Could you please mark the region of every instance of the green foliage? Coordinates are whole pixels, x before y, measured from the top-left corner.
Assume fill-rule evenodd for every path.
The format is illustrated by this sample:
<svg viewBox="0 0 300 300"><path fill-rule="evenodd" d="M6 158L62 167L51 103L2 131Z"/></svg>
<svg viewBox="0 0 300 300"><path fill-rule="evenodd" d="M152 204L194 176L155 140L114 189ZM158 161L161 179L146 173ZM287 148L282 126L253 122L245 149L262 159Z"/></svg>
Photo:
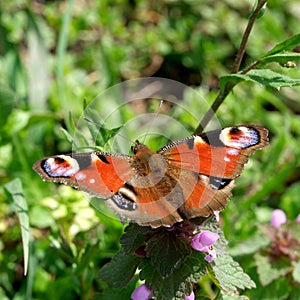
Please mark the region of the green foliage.
<svg viewBox="0 0 300 300"><path fill-rule="evenodd" d="M129 299L134 288L140 283L133 271L138 264L142 268L138 275L167 299L177 291L179 298L191 291L192 285L198 298L219 299L300 299L299 278L299 260L288 260L286 255L275 265L268 255L272 242L256 225L269 222L272 210L279 207L285 210L289 219L294 220L300 212L299 197L300 136L299 43L298 0L268 1L258 15L246 46L246 52L238 72L233 74L231 69L254 3L247 1L92 1L88 2L62 1L0 1L0 251L0 299L7 299ZM142 112L154 112L148 104L126 107L112 117L118 124L108 127L100 114L123 104L120 95L113 95L85 116L93 122L84 121L88 131L81 131L82 127L77 121L88 104L109 87L124 80L144 76L162 76L193 86L199 97L183 95L183 103L188 103L190 112L180 113L171 107L161 111L179 120L192 133L206 112L199 100L202 96L211 105L220 90L225 91L228 86L234 85L233 93L229 93L216 113L222 126L255 123L267 127L271 133L271 143L269 148L256 154L249 162L237 184L228 207L222 212L220 225L228 241L228 247L223 238L218 242L219 250L225 255L218 257L204 277L203 254L188 250L186 240L175 238L167 232L156 235L147 227L128 227L121 240L122 251L118 240L124 228L112 215L101 200L93 198L89 203L82 194L67 187L42 182L32 170L33 163L44 156L72 151L72 147L101 147L117 134L129 119ZM97 278L97 272L115 253L128 268L121 274L117 274L124 284L133 277L125 287L116 290ZM133 253L147 241L151 257L143 258ZM171 258L167 248L154 246L166 237L169 249L176 249ZM167 141L154 139L149 144L157 148ZM299 240L299 230L289 224L293 236ZM257 285L250 290L240 291L255 285L238 266L243 268ZM223 272L222 263L231 273L233 282ZM138 138L129 131L125 134L130 141ZM159 250L166 262L157 261ZM97 145L89 145L90 136L97 141ZM234 258L235 263L224 251L225 247ZM29 262L28 275L23 275ZM114 275L107 270L109 279ZM174 139L180 133L175 130ZM198 265L197 271L190 267ZM266 268L259 266L262 261Z"/></svg>
<svg viewBox="0 0 300 300"><path fill-rule="evenodd" d="M8 197L12 203L13 209L19 218L22 237L23 248L24 254L24 275L28 274L27 273L28 265L28 260L29 252L28 254L30 237L29 230L29 222L27 204L24 198L22 183L19 179L16 179L10 182L5 185L5 189L8 193Z"/></svg>
<svg viewBox="0 0 300 300"><path fill-rule="evenodd" d="M145 281L147 287L152 290L159 299L185 299L185 296L190 294L192 290L192 286L198 282L203 275L209 274L212 279L218 285L225 295L238 295L238 289L253 288L255 285L248 275L244 273L238 263L233 260L226 252L226 241L214 222L207 222L206 224L199 227L192 224L185 224L185 226L175 226L171 229L160 228L158 229L152 229L149 227L142 227L135 224L130 224L126 229L125 233L121 238L122 249L100 270L100 278L104 280L111 286L117 288L122 288L128 283L135 273L136 269L140 269L139 278ZM206 254L193 250L192 249L188 234L195 231L203 231L207 230L220 234L220 239L214 244L214 248L218 250L218 256L210 266L204 258Z"/></svg>

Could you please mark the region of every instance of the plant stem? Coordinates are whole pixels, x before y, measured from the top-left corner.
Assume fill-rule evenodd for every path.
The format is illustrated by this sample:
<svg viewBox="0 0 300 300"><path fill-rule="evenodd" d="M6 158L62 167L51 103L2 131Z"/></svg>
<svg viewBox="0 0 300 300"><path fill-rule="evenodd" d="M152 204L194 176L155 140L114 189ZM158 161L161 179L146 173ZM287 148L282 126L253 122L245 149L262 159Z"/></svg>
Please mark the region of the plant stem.
<svg viewBox="0 0 300 300"><path fill-rule="evenodd" d="M266 4L267 0L259 0L256 7L250 17L246 28L239 48L230 74L234 74L238 72L243 58L246 50L246 47L250 34L258 15L265 4ZM200 134L212 118L215 113L226 98L227 96L232 90L235 85L231 83L227 85L224 92L220 91L210 108L204 116L195 131L195 134ZM257 65L258 64L253 64L246 68L243 72L244 74Z"/></svg>

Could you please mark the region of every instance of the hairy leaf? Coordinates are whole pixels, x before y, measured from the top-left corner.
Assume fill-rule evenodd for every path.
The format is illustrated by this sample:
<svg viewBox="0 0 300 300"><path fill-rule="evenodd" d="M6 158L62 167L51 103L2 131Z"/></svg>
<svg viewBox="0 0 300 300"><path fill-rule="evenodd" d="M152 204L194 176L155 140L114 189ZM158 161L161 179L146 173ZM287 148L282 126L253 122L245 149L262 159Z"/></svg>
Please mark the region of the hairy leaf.
<svg viewBox="0 0 300 300"><path fill-rule="evenodd" d="M176 299L185 299L185 295L189 295L191 293L191 289L192 283L197 283L200 279L201 276L205 274L207 263L204 259L204 254L200 252L193 251L191 255L181 264L179 268L175 269L173 273L170 276L164 277L152 266L150 259L144 259L140 266L141 270L140 274L140 278L145 281L148 288L153 289L160 300L169 300L176 297Z"/></svg>
<svg viewBox="0 0 300 300"><path fill-rule="evenodd" d="M261 284L265 286L272 282L274 280L286 275L290 270L291 272L291 266L290 262L287 258L281 257L276 260L275 259L271 260L272 259L268 256L260 253L255 254L255 261L257 269L257 270Z"/></svg>
<svg viewBox="0 0 300 300"><path fill-rule="evenodd" d="M255 287L255 283L251 279L242 269L239 264L232 259L232 257L227 254L222 254L224 255L219 256L214 260L213 269L215 276L219 283L221 288L225 291L230 292L236 292L238 289L253 288Z"/></svg>
<svg viewBox="0 0 300 300"><path fill-rule="evenodd" d="M191 246L189 241L185 238L176 236L173 232L163 231L159 234L157 234L150 238L146 247L147 256L149 257L154 268L158 271L161 276L169 276L173 272L174 268L177 268L186 258L191 252Z"/></svg>
<svg viewBox="0 0 300 300"><path fill-rule="evenodd" d="M131 223L133 224L130 224L126 227L125 232L122 236L120 241L125 253L129 253L136 250L137 249L143 245L155 232L154 230L149 227L141 226Z"/></svg>
<svg viewBox="0 0 300 300"><path fill-rule="evenodd" d="M134 254L130 254L126 255L122 249L111 259L111 261L102 267L99 273L99 277L110 285L116 288L121 288L125 286L129 282L133 276L137 268L141 261L141 258Z"/></svg>

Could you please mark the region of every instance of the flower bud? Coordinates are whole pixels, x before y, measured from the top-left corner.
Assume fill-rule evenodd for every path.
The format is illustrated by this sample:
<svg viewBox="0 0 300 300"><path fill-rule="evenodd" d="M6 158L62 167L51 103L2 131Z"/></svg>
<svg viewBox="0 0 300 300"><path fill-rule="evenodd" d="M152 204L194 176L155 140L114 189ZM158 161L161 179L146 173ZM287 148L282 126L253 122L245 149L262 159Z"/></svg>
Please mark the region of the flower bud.
<svg viewBox="0 0 300 300"><path fill-rule="evenodd" d="M151 299L153 295L153 291L148 289L146 285L144 284L141 285L135 289L131 295L131 299L134 300L147 300Z"/></svg>
<svg viewBox="0 0 300 300"><path fill-rule="evenodd" d="M271 225L275 227L275 228L279 228L282 224L286 223L286 215L283 210L279 209L275 209L272 214L271 219Z"/></svg>

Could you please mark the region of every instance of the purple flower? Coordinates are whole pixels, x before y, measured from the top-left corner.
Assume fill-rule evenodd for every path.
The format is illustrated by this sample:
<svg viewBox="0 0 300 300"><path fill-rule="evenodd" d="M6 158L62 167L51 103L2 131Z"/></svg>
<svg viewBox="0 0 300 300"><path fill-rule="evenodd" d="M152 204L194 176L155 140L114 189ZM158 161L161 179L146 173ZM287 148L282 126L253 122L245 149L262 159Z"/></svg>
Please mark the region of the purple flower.
<svg viewBox="0 0 300 300"><path fill-rule="evenodd" d="M208 254L208 255L205 256L205 260L210 263L217 257L217 253L216 250L212 249L214 250L210 250Z"/></svg>
<svg viewBox="0 0 300 300"><path fill-rule="evenodd" d="M277 209L273 211L271 218L271 225L275 227L275 228L279 228L281 225L285 223L287 219L286 220L286 215L283 210L279 209Z"/></svg>
<svg viewBox="0 0 300 300"><path fill-rule="evenodd" d="M207 231L203 231L192 238L191 242L192 248L193 248L198 251L204 252L208 252L212 249L209 248L218 240L219 236L218 234L211 232Z"/></svg>
<svg viewBox="0 0 300 300"><path fill-rule="evenodd" d="M153 295L153 291L148 289L146 285L144 284L141 285L135 289L131 295L131 299L134 300L147 300L151 299Z"/></svg>
<svg viewBox="0 0 300 300"><path fill-rule="evenodd" d="M296 222L300 223L300 214L299 214L296 219Z"/></svg>
<svg viewBox="0 0 300 300"><path fill-rule="evenodd" d="M185 300L194 300L195 298L194 292L192 291L193 292L189 295L185 297Z"/></svg>

